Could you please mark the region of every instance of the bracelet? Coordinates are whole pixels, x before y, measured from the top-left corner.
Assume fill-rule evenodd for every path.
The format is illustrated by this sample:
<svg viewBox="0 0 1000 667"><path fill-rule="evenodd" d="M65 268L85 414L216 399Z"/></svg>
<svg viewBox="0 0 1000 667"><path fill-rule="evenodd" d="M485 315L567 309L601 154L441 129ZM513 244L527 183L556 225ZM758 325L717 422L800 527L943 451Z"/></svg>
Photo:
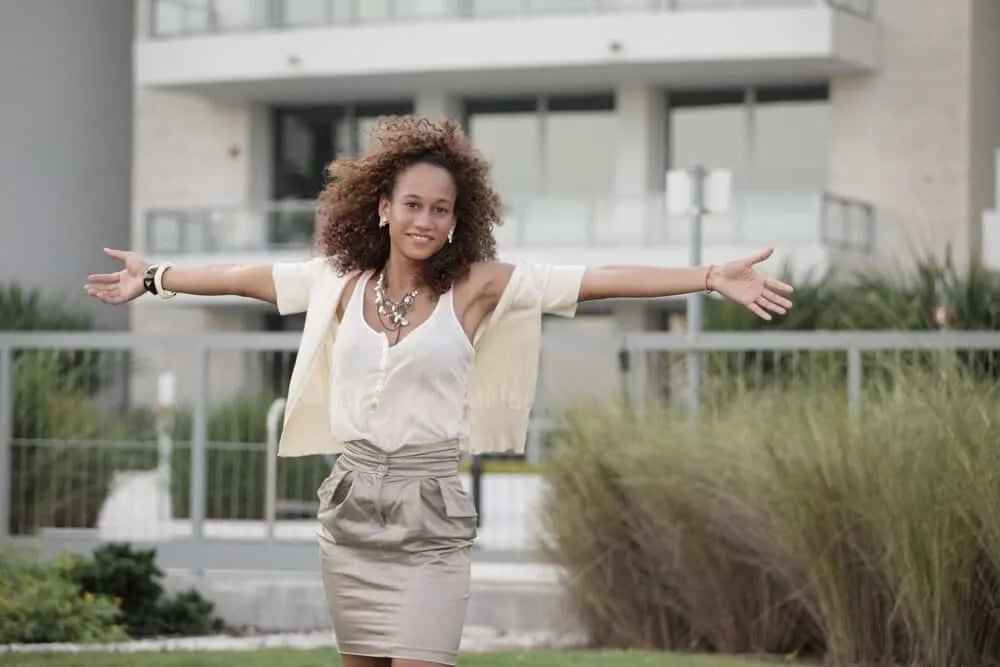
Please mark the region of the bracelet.
<svg viewBox="0 0 1000 667"><path fill-rule="evenodd" d="M162 299L168 299L176 296L176 292L166 290L163 286L162 280L165 272L172 265L168 263L163 263L165 264L158 265L155 270L153 280L156 292Z"/></svg>

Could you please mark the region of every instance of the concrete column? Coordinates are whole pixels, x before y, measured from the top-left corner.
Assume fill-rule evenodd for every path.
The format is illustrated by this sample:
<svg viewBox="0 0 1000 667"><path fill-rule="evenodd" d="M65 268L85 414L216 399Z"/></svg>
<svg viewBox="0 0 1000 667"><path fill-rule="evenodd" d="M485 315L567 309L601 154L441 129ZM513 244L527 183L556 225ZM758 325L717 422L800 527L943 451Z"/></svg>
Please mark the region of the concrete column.
<svg viewBox="0 0 1000 667"><path fill-rule="evenodd" d="M274 160L273 147L274 141L270 110L265 104L255 104L250 109L248 132L246 168L248 169L247 199L252 207L259 209L267 205L273 197L272 188Z"/></svg>
<svg viewBox="0 0 1000 667"><path fill-rule="evenodd" d="M1000 3L995 0L974 0L972 15L971 91L972 99L970 110L971 130L969 144L971 149L970 162L970 252L974 260L981 257L984 239L981 221L983 212L992 209L1000 194L997 188L998 178L996 152L1000 145L1000 74L997 70L997 65L1000 61Z"/></svg>
<svg viewBox="0 0 1000 667"><path fill-rule="evenodd" d="M648 239L649 228L661 221L653 193L663 193L667 156L667 109L665 92L659 87L628 83L616 89L616 111L618 122L618 134L614 190L616 197L614 228L617 234L630 239Z"/></svg>
<svg viewBox="0 0 1000 667"><path fill-rule="evenodd" d="M620 195L634 195L662 191L667 160L667 116L666 93L662 88L647 85L625 84L616 90L616 112L618 119L618 150L616 158L616 192Z"/></svg>
<svg viewBox="0 0 1000 667"><path fill-rule="evenodd" d="M960 267L980 253L980 217L992 198L993 152L1000 143L1000 81L994 64L1000 60L1000 4L992 0L926 0L916 13L911 0L880 0L878 14L881 30L881 60L877 74L869 76L840 75L831 80L830 187L835 192L871 201L879 208L879 244L883 253L903 262L912 259L914 250L941 255L949 243Z"/></svg>
<svg viewBox="0 0 1000 667"><path fill-rule="evenodd" d="M450 118L462 121L462 107L461 100L457 97L442 93L419 93L414 100L415 115L428 117L433 120L438 120L444 118Z"/></svg>

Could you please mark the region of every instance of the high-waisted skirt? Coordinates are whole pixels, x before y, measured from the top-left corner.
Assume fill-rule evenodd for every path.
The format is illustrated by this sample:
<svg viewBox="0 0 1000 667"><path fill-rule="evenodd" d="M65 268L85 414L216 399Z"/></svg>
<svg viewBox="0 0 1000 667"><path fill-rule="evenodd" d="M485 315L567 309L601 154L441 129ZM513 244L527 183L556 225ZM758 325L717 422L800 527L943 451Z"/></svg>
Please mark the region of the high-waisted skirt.
<svg viewBox="0 0 1000 667"><path fill-rule="evenodd" d="M407 445L387 454L366 441L347 442L330 475L319 487L318 534L324 586L340 654L416 660L455 665L470 593L471 548L477 534L477 517L474 502L457 476L459 455L458 441L429 445Z"/></svg>

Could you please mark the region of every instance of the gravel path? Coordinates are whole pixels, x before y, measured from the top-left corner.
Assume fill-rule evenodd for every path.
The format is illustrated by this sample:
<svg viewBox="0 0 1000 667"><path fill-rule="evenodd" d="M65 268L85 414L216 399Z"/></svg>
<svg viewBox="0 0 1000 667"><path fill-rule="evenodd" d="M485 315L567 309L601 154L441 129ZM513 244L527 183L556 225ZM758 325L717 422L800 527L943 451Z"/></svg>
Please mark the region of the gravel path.
<svg viewBox="0 0 1000 667"><path fill-rule="evenodd" d="M250 651L267 648L287 648L310 649L336 646L335 637L331 631L276 634L247 637L219 636L188 638L139 640L114 644L20 644L0 645L0 655L7 653L71 653L94 652L120 653L176 651ZM550 633L506 633L489 628L469 627L464 632L460 651L476 653L506 650L520 650L550 648L570 648L582 645L585 639L577 635L554 635Z"/></svg>

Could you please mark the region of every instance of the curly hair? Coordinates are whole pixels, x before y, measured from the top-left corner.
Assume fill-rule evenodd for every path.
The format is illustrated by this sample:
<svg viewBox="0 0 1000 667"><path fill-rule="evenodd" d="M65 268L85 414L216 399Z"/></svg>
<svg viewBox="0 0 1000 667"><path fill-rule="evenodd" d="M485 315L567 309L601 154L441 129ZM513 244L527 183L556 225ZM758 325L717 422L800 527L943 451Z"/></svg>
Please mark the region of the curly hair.
<svg viewBox="0 0 1000 667"><path fill-rule="evenodd" d="M381 117L373 133L373 150L360 158L338 158L328 168L329 181L317 200L320 229L317 236L318 245L341 274L357 270L377 270L384 267L389 257L390 243L388 231L379 227L378 203L381 197L391 198L398 176L407 168L417 163L429 163L445 168L451 175L456 185L455 224L453 240L425 262L423 279L427 287L439 295L447 291L455 281L465 276L474 262L495 260L497 250L492 228L503 223L501 199L491 185L489 163L471 144L458 122L449 119L438 123L427 119L408 116Z"/></svg>

